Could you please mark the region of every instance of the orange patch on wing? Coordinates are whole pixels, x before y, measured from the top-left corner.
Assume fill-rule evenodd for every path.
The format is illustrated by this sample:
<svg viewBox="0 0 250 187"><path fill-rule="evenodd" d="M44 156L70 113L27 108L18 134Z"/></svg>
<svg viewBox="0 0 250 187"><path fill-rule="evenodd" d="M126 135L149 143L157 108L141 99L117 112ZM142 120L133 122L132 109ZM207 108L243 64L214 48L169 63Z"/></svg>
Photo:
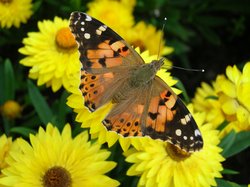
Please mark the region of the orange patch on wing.
<svg viewBox="0 0 250 187"><path fill-rule="evenodd" d="M106 119L106 120L110 121L104 125L110 130L115 131L120 134L124 136L142 136L141 128L140 123L141 123L140 120L142 113L143 113L144 105L136 105L128 112L124 112L120 114L114 115L116 116L111 116Z"/></svg>
<svg viewBox="0 0 250 187"><path fill-rule="evenodd" d="M99 49L95 50L87 50L87 58L90 59L97 59L107 57L113 57L114 52L112 50L104 49Z"/></svg>
<svg viewBox="0 0 250 187"><path fill-rule="evenodd" d="M160 94L161 98L166 100L165 105L168 106L166 107L170 109L173 108L176 102L176 98L174 96L170 91L166 90L164 91ZM167 96L168 95L170 96Z"/></svg>
<svg viewBox="0 0 250 187"><path fill-rule="evenodd" d="M100 107L101 97L105 91L105 86L102 84L106 81L110 81L114 76L113 73L107 73L99 75L96 75L88 73L85 71L81 71L81 84L80 89L83 94L84 100L87 107L93 109Z"/></svg>
<svg viewBox="0 0 250 187"><path fill-rule="evenodd" d="M159 106L158 111L159 113L157 117L156 126L155 130L158 132L163 132L165 131L165 127L166 119L167 110L166 106Z"/></svg>
<svg viewBox="0 0 250 187"><path fill-rule="evenodd" d="M110 45L107 43L106 44L107 41L104 42L99 44L98 47L100 49L111 49Z"/></svg>
<svg viewBox="0 0 250 187"><path fill-rule="evenodd" d="M122 64L122 58L120 57L117 57L113 58L106 58L106 61L105 62L107 67L111 67L118 66Z"/></svg>
<svg viewBox="0 0 250 187"><path fill-rule="evenodd" d="M125 44L120 41L117 41L111 44L111 48L115 51L117 51L120 55L124 57L130 54L130 52L128 48Z"/></svg>
<svg viewBox="0 0 250 187"><path fill-rule="evenodd" d="M168 121L172 121L174 117L174 115L176 111L172 111L168 109L167 108L166 115L166 120Z"/></svg>

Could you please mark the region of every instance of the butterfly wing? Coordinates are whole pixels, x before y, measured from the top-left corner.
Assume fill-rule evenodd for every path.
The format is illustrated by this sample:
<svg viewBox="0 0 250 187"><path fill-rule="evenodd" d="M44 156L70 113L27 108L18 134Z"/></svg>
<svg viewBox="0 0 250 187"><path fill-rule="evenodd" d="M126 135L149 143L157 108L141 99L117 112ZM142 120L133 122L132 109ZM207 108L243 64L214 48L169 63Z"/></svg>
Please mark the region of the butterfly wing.
<svg viewBox="0 0 250 187"><path fill-rule="evenodd" d="M85 13L79 12L72 12L70 18L70 28L72 32L75 37L78 44L79 44L80 60L82 63L83 69L90 72L100 73L106 71L113 71L115 66L116 67L124 66L129 67L136 65L143 64L144 62L140 55L117 34L103 23L91 17Z"/></svg>
<svg viewBox="0 0 250 187"><path fill-rule="evenodd" d="M201 149L203 145L203 141L199 130L195 121L183 102L181 100L159 77L155 77L155 80L149 85L140 91L139 90L125 102L117 105L105 119L103 122L108 130L115 131L124 136L149 136L154 139L159 139L167 141L188 152L196 151Z"/></svg>
<svg viewBox="0 0 250 187"><path fill-rule="evenodd" d="M132 48L117 34L111 29L101 22L82 12L73 12L70 17L70 28L79 46L80 60L82 64L81 75L81 82L80 89L84 98L85 105L90 111L94 111L101 106L111 100L113 95L126 80L127 80L128 74L131 68L135 68L144 62L138 53Z"/></svg>
<svg viewBox="0 0 250 187"><path fill-rule="evenodd" d="M188 152L199 151L203 146L203 142L201 134L195 121L189 111L181 100L172 90L166 83L156 76L152 86L153 87L149 103L147 109L147 116L142 121L143 125L142 126L142 130L143 134L155 139L160 139L165 140L175 145Z"/></svg>
<svg viewBox="0 0 250 187"><path fill-rule="evenodd" d="M141 130L142 126L142 117L145 110L145 105L150 96L150 92L149 90L151 86L150 85L143 88L133 90L127 98L127 99L115 105L115 106L106 117L103 121L103 123L106 127L108 130L117 132L118 133L125 137L130 136L141 136L143 135Z"/></svg>

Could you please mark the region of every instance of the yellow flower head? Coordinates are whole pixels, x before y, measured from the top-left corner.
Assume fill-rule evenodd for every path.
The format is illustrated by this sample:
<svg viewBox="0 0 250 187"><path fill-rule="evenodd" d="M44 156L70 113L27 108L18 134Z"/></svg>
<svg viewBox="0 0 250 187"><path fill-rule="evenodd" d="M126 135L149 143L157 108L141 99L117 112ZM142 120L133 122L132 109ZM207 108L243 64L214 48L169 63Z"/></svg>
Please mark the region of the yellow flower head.
<svg viewBox="0 0 250 187"><path fill-rule="evenodd" d="M205 110L208 114L207 121L213 123L216 127L224 121L228 122L228 125L222 130L221 135L223 136L232 130L234 130L238 132L244 130L250 130L250 95L248 94L250 91L250 80L249 76L250 72L250 62L245 64L242 72L235 66L228 66L226 70L226 75L218 75L215 82L213 83L213 87L208 86L207 84L203 83L202 88L197 89L197 92L194 101L195 108L199 111Z"/></svg>
<svg viewBox="0 0 250 187"><path fill-rule="evenodd" d="M17 143L19 146L19 150L10 152L10 155L6 161L9 166L2 171L4 176L0 179L0 184L3 184L7 186L32 187L57 186L70 186L74 187L85 186L118 186L120 183L104 175L107 172L114 168L116 164L111 161L104 161L109 157L110 153L106 150L100 149L100 145L88 142L88 136L87 132L81 133L72 140L70 125L65 126L61 134L59 133L58 129L49 124L48 124L45 132L41 127L37 135L30 135L30 144L26 141L22 139L17 139Z"/></svg>
<svg viewBox="0 0 250 187"><path fill-rule="evenodd" d="M205 112L206 114L206 121L210 122L214 127L215 128L217 128L225 119L225 117L223 113L220 108L220 103L218 100L218 96L215 91L213 87L208 84L204 82L202 82L200 88L197 88L195 96L193 100L194 108L197 111Z"/></svg>
<svg viewBox="0 0 250 187"><path fill-rule="evenodd" d="M32 14L32 9L31 11L32 5L31 0L0 0L0 26L3 28L9 28L12 26L19 28L21 23L26 23Z"/></svg>
<svg viewBox="0 0 250 187"><path fill-rule="evenodd" d="M86 107L84 105L84 99L80 90L71 90L72 93L68 98L67 104L77 113L76 120L77 121L81 123L83 128L90 128L90 133L92 138L98 138L98 142L101 144L107 142L109 146L112 146L118 139L120 143L120 144L123 149L123 150L127 150L129 147L131 142L131 138L125 138L120 136L116 133L111 131L107 131L107 130L102 123L107 114L111 109L113 104L109 103L102 107L93 113L90 113ZM170 73L165 70L158 70L157 75L161 77L169 86L172 86L178 82L170 76ZM142 57L146 63L148 63L156 59L156 56L149 56L149 52L147 51L140 53L139 49L136 49L137 51ZM174 92L178 94L180 93L180 90L173 88ZM80 80L78 80L78 85L80 85ZM167 62L168 66L171 63Z"/></svg>
<svg viewBox="0 0 250 187"><path fill-rule="evenodd" d="M0 168L1 170L7 167L7 163L6 163L5 159L8 155L12 145L12 138L7 138L5 134L1 136L0 139Z"/></svg>
<svg viewBox="0 0 250 187"><path fill-rule="evenodd" d="M130 29L125 31L123 34L124 38L126 39L128 43L135 47L139 47L142 51L148 50L151 56L152 55L157 55L159 51L160 50L160 55L167 55L173 52L173 48L165 46L165 42L163 38L163 34L162 31L157 31L155 27L152 25L146 25L146 23L142 21L139 21L135 26ZM159 44L161 43L160 49L159 48Z"/></svg>
<svg viewBox="0 0 250 187"><path fill-rule="evenodd" d="M138 139L133 141L132 143L135 148L129 149L125 154L127 162L134 163L127 172L127 175L132 176L140 176L138 186L152 187L150 186L159 187L157 186L191 187L208 187L216 185L215 178L217 177L221 177L220 171L223 169L221 163L225 159L219 154L222 150L217 146L219 142L218 135L218 131L214 130L210 124L202 125L205 119L205 113L195 113L193 115L201 131L204 142L204 148L198 152L195 152L191 154L182 151L173 145L159 140L153 140L149 138ZM192 113L191 105L189 108Z"/></svg>
<svg viewBox="0 0 250 187"><path fill-rule="evenodd" d="M128 8L128 4L126 3L121 3L117 1L113 0L96 0L98 1L93 1L88 4L88 6L89 10L87 12L89 15L97 19L102 21L105 24L111 28L116 32L122 36L122 34L132 27L134 23L134 19L132 13L132 8Z"/></svg>
<svg viewBox="0 0 250 187"><path fill-rule="evenodd" d="M2 113L2 115L9 119L14 119L21 116L22 108L17 102L12 100L10 100L6 101L0 108L0 112Z"/></svg>
<svg viewBox="0 0 250 187"><path fill-rule="evenodd" d="M79 74L80 65L79 60L79 56L76 43L74 37L71 33L68 26L69 24L68 20L63 20L55 16L54 21L46 20L38 23L39 32L32 32L28 33L28 37L23 40L25 46L19 49L19 52L27 56L19 62L25 66L31 67L29 73L29 77L33 79L38 79L37 84L40 85L46 84L46 86L51 86L54 92L58 90L63 85L67 90L72 86L76 85L75 79Z"/></svg>
<svg viewBox="0 0 250 187"><path fill-rule="evenodd" d="M229 123L222 133L225 134L233 130L237 132L244 130L250 130L250 94L249 96L250 90L250 77L249 79L250 71L250 61L244 67L241 73L236 66L228 66L226 70L226 77L222 75L217 77L215 86L215 90L219 97L219 101L221 104L221 109L224 114L226 119Z"/></svg>

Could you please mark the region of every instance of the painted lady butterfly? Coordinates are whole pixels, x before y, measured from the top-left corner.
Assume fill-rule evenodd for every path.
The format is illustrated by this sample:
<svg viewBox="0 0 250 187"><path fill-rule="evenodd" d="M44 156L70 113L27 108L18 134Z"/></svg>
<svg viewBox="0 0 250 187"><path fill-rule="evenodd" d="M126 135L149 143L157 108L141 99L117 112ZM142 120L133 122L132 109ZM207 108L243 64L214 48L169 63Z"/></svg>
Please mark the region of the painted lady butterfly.
<svg viewBox="0 0 250 187"><path fill-rule="evenodd" d="M154 139L161 139L169 142L187 152L199 151L203 146L203 142L201 134L191 114L181 100L164 81L159 78L156 74L163 64L164 58L158 60L154 60L146 65L140 55L116 33L104 24L84 13L80 12L72 12L70 19L70 28L75 37L78 44L79 44L80 60L82 64L80 89L85 101L84 105L92 112L93 112L105 104L111 101L115 105L103 121L103 123L108 130L115 131L125 137L130 136L149 136Z"/></svg>

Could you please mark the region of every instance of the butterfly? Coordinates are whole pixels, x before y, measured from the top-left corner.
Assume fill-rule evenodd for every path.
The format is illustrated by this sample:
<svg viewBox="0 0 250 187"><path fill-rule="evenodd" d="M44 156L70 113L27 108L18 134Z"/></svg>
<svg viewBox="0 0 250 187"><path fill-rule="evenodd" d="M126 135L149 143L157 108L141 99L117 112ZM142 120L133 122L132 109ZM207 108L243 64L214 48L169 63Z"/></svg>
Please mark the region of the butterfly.
<svg viewBox="0 0 250 187"><path fill-rule="evenodd" d="M183 102L161 78L156 75L157 71L160 69L164 62L164 58L159 59L146 64L140 55L121 37L110 28L101 22L85 13L81 12L72 12L70 18L70 28L78 44L78 48L80 55L80 61L82 65L81 72L81 82L79 88L84 98L84 104L92 113L107 103L112 102L113 106L103 121L103 123L107 130L114 131L125 137L132 136L149 136L153 139L160 139L171 143L183 150L187 152L192 152L200 150L203 146L203 139L195 121Z"/></svg>

